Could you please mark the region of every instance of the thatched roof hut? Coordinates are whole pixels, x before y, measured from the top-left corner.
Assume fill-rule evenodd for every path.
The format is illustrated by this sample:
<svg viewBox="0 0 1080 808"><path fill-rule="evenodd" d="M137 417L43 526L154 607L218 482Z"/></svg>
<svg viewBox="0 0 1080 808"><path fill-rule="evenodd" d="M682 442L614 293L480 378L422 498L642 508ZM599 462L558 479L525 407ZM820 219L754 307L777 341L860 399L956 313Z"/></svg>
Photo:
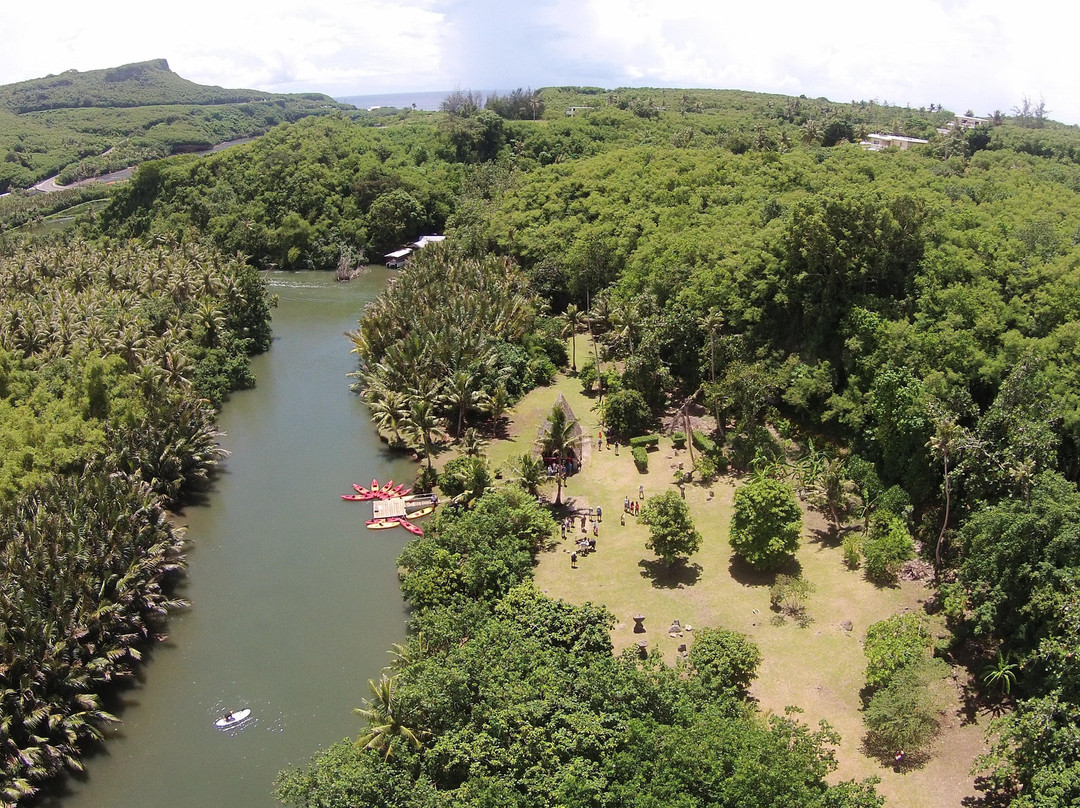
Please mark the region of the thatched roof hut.
<svg viewBox="0 0 1080 808"><path fill-rule="evenodd" d="M575 446L579 446L583 443L584 435L580 422L562 393L559 393L553 406L562 410L566 417L568 423L572 423L572 439ZM549 415L541 425L538 430L537 438L534 450L538 455L542 453L542 447L551 430L552 423Z"/></svg>

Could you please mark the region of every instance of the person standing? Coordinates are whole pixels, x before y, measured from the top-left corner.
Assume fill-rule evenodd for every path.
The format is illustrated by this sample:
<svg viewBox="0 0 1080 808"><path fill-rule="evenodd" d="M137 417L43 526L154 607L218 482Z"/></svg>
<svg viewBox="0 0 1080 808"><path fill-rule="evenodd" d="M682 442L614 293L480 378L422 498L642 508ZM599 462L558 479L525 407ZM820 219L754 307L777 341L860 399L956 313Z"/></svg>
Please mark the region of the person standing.
<svg viewBox="0 0 1080 808"><path fill-rule="evenodd" d="M572 568L577 568L577 563L578 557L576 551L571 553L571 564Z"/></svg>

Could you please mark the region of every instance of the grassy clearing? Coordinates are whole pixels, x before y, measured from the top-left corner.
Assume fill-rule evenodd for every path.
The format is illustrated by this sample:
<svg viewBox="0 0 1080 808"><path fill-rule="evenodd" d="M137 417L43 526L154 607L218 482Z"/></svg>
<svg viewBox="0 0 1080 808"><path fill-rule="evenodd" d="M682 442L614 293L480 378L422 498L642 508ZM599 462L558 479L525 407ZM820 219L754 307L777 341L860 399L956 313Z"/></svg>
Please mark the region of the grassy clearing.
<svg viewBox="0 0 1080 808"><path fill-rule="evenodd" d="M759 645L764 659L752 692L762 709L781 713L787 705L798 705L810 725L827 719L842 735L836 780L879 776L888 805L909 808L935 808L959 805L964 797L975 793L968 773L975 756L983 750L984 719L964 720L957 701L949 708L932 759L922 768L903 773L887 768L860 752L863 733L860 696L865 666L861 642L868 625L901 610L920 610L929 591L920 583L905 582L894 588L877 588L843 564L840 546L827 537L824 520L814 513L804 514L804 542L797 556L801 575L816 587L806 606L812 622L802 629L790 621L778 626L768 603L772 575L760 575L733 561L727 539L736 477L725 477L710 486L688 485L684 493L703 540L702 548L685 567L667 571L645 548L647 528L623 513L623 497L637 498L640 483L646 498L674 486L679 462L690 468L689 451L675 449L667 438L649 456L649 473L638 474L628 449L597 448L599 421L594 399L585 397L576 379L561 375L554 386L531 392L513 409L507 437L486 447L494 468L533 446L539 428L560 392L566 397L590 441L582 472L572 477L563 493L563 512L600 506L604 512L595 553L579 560L578 569L571 570L569 555L573 540L582 536L579 522L572 533L539 559L534 580L543 592L576 603L590 601L606 605L618 618L612 639L617 650L645 639L674 662L680 645L693 643L693 630L672 638L666 631L674 618L689 627L721 626L747 633ZM646 634L634 634L633 615L644 614ZM553 499L554 485L542 493Z"/></svg>

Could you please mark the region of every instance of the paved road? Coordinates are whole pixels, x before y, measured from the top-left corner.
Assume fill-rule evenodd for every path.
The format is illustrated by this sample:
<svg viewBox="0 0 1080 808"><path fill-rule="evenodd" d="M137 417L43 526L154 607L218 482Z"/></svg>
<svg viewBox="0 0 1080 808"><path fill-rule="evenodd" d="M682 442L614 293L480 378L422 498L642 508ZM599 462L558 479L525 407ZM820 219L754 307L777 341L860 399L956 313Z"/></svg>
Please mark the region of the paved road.
<svg viewBox="0 0 1080 808"><path fill-rule="evenodd" d="M55 176L47 179L33 186L32 190L42 193L50 193L94 183L103 183L108 184L129 179L138 166L131 166L99 176L82 180L66 185L57 184ZM219 152L234 145L249 142L256 138L250 137L220 143L210 148L189 153L199 155L205 155Z"/></svg>

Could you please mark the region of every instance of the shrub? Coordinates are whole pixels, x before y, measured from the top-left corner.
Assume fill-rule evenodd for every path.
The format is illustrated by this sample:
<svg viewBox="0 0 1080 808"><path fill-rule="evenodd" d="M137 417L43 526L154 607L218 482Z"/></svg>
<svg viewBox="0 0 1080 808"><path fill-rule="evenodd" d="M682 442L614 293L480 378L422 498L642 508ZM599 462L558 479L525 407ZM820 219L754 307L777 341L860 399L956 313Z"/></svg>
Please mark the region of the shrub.
<svg viewBox="0 0 1080 808"><path fill-rule="evenodd" d="M784 484L772 478L760 477L737 490L734 500L734 511L730 531L730 542L735 552L756 569L764 570L776 569L793 557L799 545L802 522L802 515L792 491Z"/></svg>
<svg viewBox="0 0 1080 808"><path fill-rule="evenodd" d="M732 689L744 696L755 675L762 658L759 649L746 635L725 629L705 628L698 631L689 652L689 661L696 674L707 688L715 692Z"/></svg>
<svg viewBox="0 0 1080 808"><path fill-rule="evenodd" d="M628 436L637 434L649 428L652 422L652 414L641 393L635 390L624 389L610 394L604 404L605 422L609 431L615 435L624 438Z"/></svg>
<svg viewBox="0 0 1080 808"><path fill-rule="evenodd" d="M891 756L901 749L908 755L923 752L938 732L940 712L945 703L943 688L944 681L949 672L948 666L941 659L923 658L897 671L888 685L873 695L866 709L865 720L868 730L866 745L874 753L883 758Z"/></svg>
<svg viewBox="0 0 1080 808"><path fill-rule="evenodd" d="M446 496L453 497L471 490L474 497L479 497L492 483L492 476L485 460L482 458L462 455L448 462L444 468L442 473L438 475L438 486Z"/></svg>
<svg viewBox="0 0 1080 808"><path fill-rule="evenodd" d="M428 467L424 464L419 470L414 480L413 489L416 493L427 493L431 491L437 483L438 477L438 471L432 467Z"/></svg>
<svg viewBox="0 0 1080 808"><path fill-rule="evenodd" d="M700 431L694 430L692 433L692 441L695 448L704 453L712 455L718 454L718 447L711 437Z"/></svg>
<svg viewBox="0 0 1080 808"><path fill-rule="evenodd" d="M726 462L722 456L718 459L708 455L699 454L694 458L693 470L697 473L700 480L705 483L712 481L720 472L726 469Z"/></svg>
<svg viewBox="0 0 1080 808"><path fill-rule="evenodd" d="M925 621L917 613L895 615L873 624L868 628L864 645L864 652L867 658L867 685L872 688L886 687L898 670L929 656L933 641Z"/></svg>
<svg viewBox="0 0 1080 808"><path fill-rule="evenodd" d="M629 442L631 447L641 447L646 449L658 447L659 438L659 434L651 434L649 435L644 435L631 438Z"/></svg>
<svg viewBox="0 0 1080 808"><path fill-rule="evenodd" d="M856 569L860 566L863 548L862 534L852 531L848 531L844 536L842 540L842 549L844 561L850 569Z"/></svg>
<svg viewBox="0 0 1080 808"><path fill-rule="evenodd" d="M646 473L648 469L648 454L646 449L642 446L632 446L632 453L636 467L640 473Z"/></svg>
<svg viewBox="0 0 1080 808"><path fill-rule="evenodd" d="M678 449L682 449L685 448L686 442L686 434L680 431L675 431L672 435L673 446Z"/></svg>
<svg viewBox="0 0 1080 808"><path fill-rule="evenodd" d="M806 599L814 590L814 586L808 581L796 576L778 575L775 582L770 588L770 602L772 607L782 615L791 618L804 627L812 622L806 612Z"/></svg>
<svg viewBox="0 0 1080 808"><path fill-rule="evenodd" d="M891 514L887 514L885 518L875 519L864 542L863 551L867 575L871 580L881 582L894 581L903 563L914 556L914 543L903 520Z"/></svg>

